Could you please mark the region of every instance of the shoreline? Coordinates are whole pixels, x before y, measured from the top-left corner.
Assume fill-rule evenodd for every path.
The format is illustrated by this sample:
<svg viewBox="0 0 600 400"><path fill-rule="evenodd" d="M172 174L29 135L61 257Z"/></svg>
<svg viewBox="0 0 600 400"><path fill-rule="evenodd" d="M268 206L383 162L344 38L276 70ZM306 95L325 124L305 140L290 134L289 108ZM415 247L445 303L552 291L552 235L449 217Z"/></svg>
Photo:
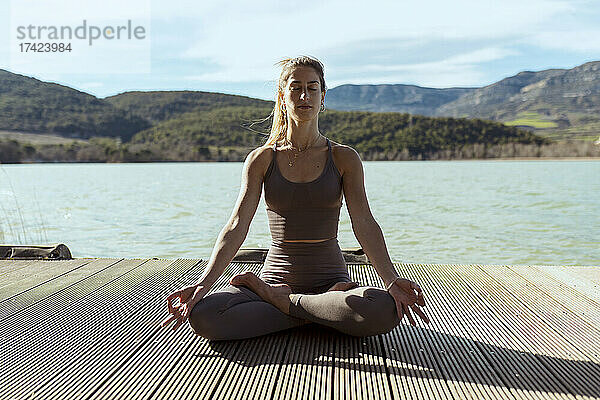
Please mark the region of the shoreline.
<svg viewBox="0 0 600 400"><path fill-rule="evenodd" d="M422 160L425 161L600 161L600 157L513 157L511 158L492 158L470 159L459 159L437 160Z"/></svg>
<svg viewBox="0 0 600 400"><path fill-rule="evenodd" d="M600 157L589 157L525 157L491 158L452 159L418 160L369 160L363 159L362 162L437 162L458 161L462 162L489 161L499 162L504 161L593 161L600 161ZM229 160L205 160L201 161L175 160L132 161L126 162L116 161L112 162L108 161L61 161L24 161L11 163L11 162L6 163L0 161L0 165L47 164L137 164L160 163L242 163L245 161Z"/></svg>

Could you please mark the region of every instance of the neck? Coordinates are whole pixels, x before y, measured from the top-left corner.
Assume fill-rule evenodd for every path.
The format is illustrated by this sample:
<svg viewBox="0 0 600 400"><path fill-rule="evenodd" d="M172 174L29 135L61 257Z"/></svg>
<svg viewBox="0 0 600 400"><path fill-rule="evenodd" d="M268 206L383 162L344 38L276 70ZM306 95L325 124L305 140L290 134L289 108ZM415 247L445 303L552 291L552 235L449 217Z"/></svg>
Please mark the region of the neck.
<svg viewBox="0 0 600 400"><path fill-rule="evenodd" d="M288 120L288 126L286 136L287 141L297 148L304 150L310 145L313 146L318 142L318 138L320 134L318 128L318 119L316 118L310 121L295 121L290 118Z"/></svg>

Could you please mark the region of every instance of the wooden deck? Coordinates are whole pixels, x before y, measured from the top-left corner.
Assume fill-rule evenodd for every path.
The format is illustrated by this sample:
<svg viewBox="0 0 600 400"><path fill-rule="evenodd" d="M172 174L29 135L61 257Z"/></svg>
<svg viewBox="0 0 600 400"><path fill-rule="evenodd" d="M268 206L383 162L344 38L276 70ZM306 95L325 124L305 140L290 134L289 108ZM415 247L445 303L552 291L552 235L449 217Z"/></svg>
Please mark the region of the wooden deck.
<svg viewBox="0 0 600 400"><path fill-rule="evenodd" d="M0 399L285 399L575 399L600 398L600 267L559 267L396 264L401 274L420 283L425 292L431 324L411 327L406 320L388 335L365 338L353 338L313 325L244 341L211 342L194 335L188 324L175 332L158 326L166 314L165 296L173 290L197 280L207 262L198 260L118 259L78 259L66 261L0 261ZM351 275L365 284L382 286L371 265L351 264ZM232 263L216 287L224 285L230 275L243 270L259 271L261 263Z"/></svg>

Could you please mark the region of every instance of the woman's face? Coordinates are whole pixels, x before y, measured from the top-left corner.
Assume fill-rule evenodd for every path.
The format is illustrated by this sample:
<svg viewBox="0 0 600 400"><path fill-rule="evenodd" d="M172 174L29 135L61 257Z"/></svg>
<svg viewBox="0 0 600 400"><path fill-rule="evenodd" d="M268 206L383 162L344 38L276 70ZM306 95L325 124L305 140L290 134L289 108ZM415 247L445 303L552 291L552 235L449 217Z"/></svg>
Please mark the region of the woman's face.
<svg viewBox="0 0 600 400"><path fill-rule="evenodd" d="M311 67L300 66L294 69L288 78L284 88L284 92L280 93L288 115L295 120L300 121L308 121L317 117L324 97L324 93L322 93L319 77L316 71Z"/></svg>

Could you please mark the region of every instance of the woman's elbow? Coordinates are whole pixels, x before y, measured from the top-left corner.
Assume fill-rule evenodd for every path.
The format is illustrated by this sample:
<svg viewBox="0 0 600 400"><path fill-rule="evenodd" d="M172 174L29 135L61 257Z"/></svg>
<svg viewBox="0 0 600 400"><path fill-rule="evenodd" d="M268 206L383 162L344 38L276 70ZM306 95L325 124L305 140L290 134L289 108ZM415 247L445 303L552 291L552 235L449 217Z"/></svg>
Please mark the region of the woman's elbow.
<svg viewBox="0 0 600 400"><path fill-rule="evenodd" d="M354 220L353 219L352 224L353 230L357 238L364 238L369 237L379 229L380 229L379 225L372 216L360 219Z"/></svg>
<svg viewBox="0 0 600 400"><path fill-rule="evenodd" d="M221 234L225 237L240 237L245 238L249 230L249 224L245 224L242 220L232 218L228 222L223 228Z"/></svg>

